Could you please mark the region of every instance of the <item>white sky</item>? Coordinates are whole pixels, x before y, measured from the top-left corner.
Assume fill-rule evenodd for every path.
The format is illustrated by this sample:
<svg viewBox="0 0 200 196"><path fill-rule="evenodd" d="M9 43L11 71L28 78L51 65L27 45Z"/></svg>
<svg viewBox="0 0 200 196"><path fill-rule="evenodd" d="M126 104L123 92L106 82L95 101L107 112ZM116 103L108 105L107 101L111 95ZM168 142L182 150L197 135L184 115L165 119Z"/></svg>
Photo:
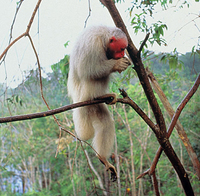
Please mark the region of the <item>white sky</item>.
<svg viewBox="0 0 200 196"><path fill-rule="evenodd" d="M63 58L65 54L69 54L72 46L78 35L85 25L85 21L88 15L88 0L42 0L39 11L39 20L37 14L32 25L30 33L39 54L40 61L41 65L47 72L50 71L50 65L56 63ZM200 12L200 3L196 3L192 1L190 8L180 10L176 7L172 7L162 12L158 6L155 11L154 18L150 18L149 21L154 22L160 20L164 22L168 25L168 29L165 33L165 39L167 40L168 46L162 47L155 45L149 49L159 52L166 51L170 52L175 48L177 48L179 52L184 53L191 50L193 45L197 46L198 38L200 35L200 18L190 23L191 19L195 19ZM21 82L24 77L23 72L37 67L36 60L29 42L28 38L21 38L9 51L5 63L0 65L0 83L5 83L12 87L16 87ZM0 54L1 54L8 44L10 29L15 12L17 0L0 0ZM13 30L13 39L25 32L26 28L36 4L37 0L31 0L23 2L17 17ZM114 25L114 24L106 8L103 7L98 0L91 0L91 15L86 25L102 24L109 25ZM130 23L129 13L127 10L133 0L125 0L127 3L116 4L119 10L132 38L136 46L139 47L139 42L146 36L143 34L134 35ZM70 42L69 47L66 49L63 44L69 40ZM37 33L39 25L39 34Z"/></svg>

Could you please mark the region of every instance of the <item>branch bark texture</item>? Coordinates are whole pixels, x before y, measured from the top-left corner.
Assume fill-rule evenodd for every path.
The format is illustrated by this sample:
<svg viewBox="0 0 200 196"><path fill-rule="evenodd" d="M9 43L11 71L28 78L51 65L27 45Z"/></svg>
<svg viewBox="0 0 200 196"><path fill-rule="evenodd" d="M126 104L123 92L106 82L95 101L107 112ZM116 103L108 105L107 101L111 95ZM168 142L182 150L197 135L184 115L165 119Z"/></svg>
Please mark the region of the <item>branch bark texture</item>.
<svg viewBox="0 0 200 196"><path fill-rule="evenodd" d="M157 124L159 128L156 132L156 136L158 141L162 147L164 151L177 173L181 181L184 190L186 195L190 196L194 195L194 193L189 180L188 176L183 167L180 161L172 147L167 136L166 127L163 115L156 99L147 76L144 66L140 57L139 51L136 48L131 39L120 15L115 5L114 1L110 0L100 0L110 13L117 27L118 27L124 31L128 39L129 44L128 45L127 49L131 59L134 65L134 68L137 73L139 79L143 88L150 105L154 114Z"/></svg>
<svg viewBox="0 0 200 196"><path fill-rule="evenodd" d="M174 127L175 126L180 138L182 141L189 155L199 180L200 180L200 163L194 150L190 142L184 129L182 125L178 119L183 108L194 94L197 90L199 86L200 82L200 73L196 80L193 86L189 92L185 97L179 106L176 112L176 114L174 111L172 107L164 93L161 88L153 74L149 69L146 69L148 76L154 89L158 95L161 101L169 115L172 120L173 118L172 122L169 127L168 132L168 137L170 137ZM156 162L157 164L158 158L160 156L162 152L162 148L160 147L158 150L156 155L154 159ZM150 170L150 173L154 172L155 170L156 163L153 161L152 166Z"/></svg>
<svg viewBox="0 0 200 196"><path fill-rule="evenodd" d="M12 116L0 118L0 123L4 123L17 121L28 120L32 119L45 117L54 115L55 114L61 113L75 108L90 105L97 104L107 102L107 103L113 99L109 99L114 97L111 96L104 96L104 98L95 99L95 100L81 102L69 105L68 105L58 108L43 112L30 114L22 115Z"/></svg>

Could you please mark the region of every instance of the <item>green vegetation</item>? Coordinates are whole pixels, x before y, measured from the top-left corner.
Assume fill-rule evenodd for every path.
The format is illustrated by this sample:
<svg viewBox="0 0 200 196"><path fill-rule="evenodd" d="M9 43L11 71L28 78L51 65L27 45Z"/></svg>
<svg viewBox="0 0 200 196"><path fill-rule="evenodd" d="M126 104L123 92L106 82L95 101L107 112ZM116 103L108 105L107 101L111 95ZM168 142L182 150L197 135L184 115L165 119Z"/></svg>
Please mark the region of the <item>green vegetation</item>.
<svg viewBox="0 0 200 196"><path fill-rule="evenodd" d="M65 196L118 195L150 196L155 195L153 182L150 176L146 175L136 181L137 176L149 169L159 146L158 142L153 132L134 110L127 105L118 103L113 106L109 106L115 120L116 132L116 139L113 153L108 160L119 170L118 182L110 182L110 174L104 170L104 166L99 161L91 147L85 143L81 143L74 138L68 132L74 133L74 127L72 119L72 110L55 115L61 126L67 130L66 132L60 130L52 116L41 118L0 124L0 196ZM141 1L135 0L127 10L130 16L133 36L140 33L144 38L147 33L151 34L142 51L144 65L152 71L174 110L176 109L190 89L200 71L200 57L199 40L190 53L180 54L175 48L173 52L156 54L147 50L149 45L167 45L165 38L165 32L169 26L153 15L157 13L156 7L159 11L174 7L176 11L181 8L190 6L189 1L171 1L145 0ZM52 72L46 74L41 83L38 75L40 70L29 70L26 80L15 89L8 88L7 84L0 84L0 116L3 117L41 112L48 110L42 98L41 89L42 84L44 97L51 109L57 108L71 103L67 95L67 85L69 57L67 54L61 61L51 66ZM124 89L128 94L149 117L154 123L155 121L146 97L134 69L130 67L121 74L114 73L110 85L110 92L119 93L119 88ZM199 160L200 160L200 90L198 89L181 114L179 119ZM156 168L156 174L160 195L171 196L183 196L184 192L179 179L167 157L163 153ZM170 142L189 176L195 195L200 195L200 183L187 150L175 129L170 138ZM21 0L17 2L13 22L10 29L10 41L2 41L10 43L18 36L16 43L23 37L36 38L32 34L32 24L36 23L35 15L40 21L39 14L34 15L37 11L37 6L29 24L26 33L17 35L14 30L21 4L26 1ZM167 128L171 121L164 107L156 94L157 99L163 113ZM184 29L192 22L199 32L199 28L196 22L199 17L198 13L193 19L185 24L181 33L185 35ZM7 58L12 58L5 52L0 60L0 65L5 64L5 73ZM26 52L20 57L16 48L16 55L19 61L25 56ZM120 6L121 0L115 0ZM64 46L68 46L68 40ZM38 35L40 33L38 24ZM35 56L39 54L36 50Z"/></svg>
<svg viewBox="0 0 200 196"><path fill-rule="evenodd" d="M102 195L103 193L99 186L99 181L97 177L89 168L87 160L79 142L78 142L69 134L62 132L59 143L59 129L52 117L47 117L38 119L9 123L0 125L0 144L1 148L0 153L1 160L0 173L0 195L21 195L24 191L24 195L98 195ZM114 116L116 127L117 149L117 155L119 156L120 178L120 183L122 195L128 194L129 191L133 191L131 183L134 180L138 195L154 195L152 182L149 176L136 180L137 176L149 168L159 145L153 133L136 113L134 110L127 106L118 103L115 107L109 107L112 111ZM169 66L169 60L172 55L166 53L165 57L159 55L149 59L145 58L145 64L149 66L154 72L158 81L171 103L174 109L175 109L191 87L200 69L199 65L200 57L196 54L194 64L192 55L188 53L177 57L181 62L181 66L177 69ZM6 116L33 113L47 110L47 109L41 98L39 81L37 77L37 70L31 71L25 82L14 89L7 89L7 94L5 94L5 90L3 85L1 85L1 116ZM67 56L52 67L53 72L48 74L43 80L44 95L50 107L53 109L70 103L68 99L66 89L68 56ZM182 124L199 159L200 159L200 147L199 143L200 135L200 91L198 90L185 108L180 118ZM183 191L176 174L165 155L163 154L158 164L156 171L160 190L165 195L184 195ZM147 113L152 117L146 98L139 82L133 75L133 70L129 69L125 74L131 76L131 80L122 83L123 75L115 74L110 87L112 91L118 92L118 88L125 88L129 96ZM200 183L196 175L190 159L176 131L174 131L170 139L176 152L182 161L188 173L195 193L200 195ZM91 148L87 145L83 144L84 149L88 152L91 161L96 171L103 182L103 186L109 190L114 196L120 191L119 184L115 183L108 183L109 175L104 171L104 167L97 159ZM69 131L74 132L71 111L56 115L60 123ZM165 116L166 123L168 126L170 121L160 101L159 103ZM109 160L116 166L116 156L113 154ZM130 137L132 138L133 146L130 145ZM131 159L133 160L134 169L131 164ZM59 153L55 159L57 149ZM131 155L131 147L133 150L133 155ZM129 121L126 121L125 115ZM130 125L130 131L127 129Z"/></svg>

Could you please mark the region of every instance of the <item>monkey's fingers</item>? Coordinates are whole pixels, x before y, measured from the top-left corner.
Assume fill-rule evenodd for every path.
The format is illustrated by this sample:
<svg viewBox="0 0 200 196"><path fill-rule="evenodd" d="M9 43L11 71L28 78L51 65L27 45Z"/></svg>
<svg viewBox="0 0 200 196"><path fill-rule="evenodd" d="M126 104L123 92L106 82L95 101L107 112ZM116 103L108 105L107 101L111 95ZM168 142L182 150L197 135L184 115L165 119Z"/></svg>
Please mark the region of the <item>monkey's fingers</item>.
<svg viewBox="0 0 200 196"><path fill-rule="evenodd" d="M131 65L131 63L129 59L125 57L123 57L120 62L121 62L119 66L118 64L118 69L116 70L120 73L123 71L127 69L127 67Z"/></svg>
<svg viewBox="0 0 200 196"><path fill-rule="evenodd" d="M120 73L125 70L126 70L129 65L128 64L124 64L123 66L122 64L118 70L118 73Z"/></svg>
<svg viewBox="0 0 200 196"><path fill-rule="evenodd" d="M128 58L124 57L122 58L126 59L126 61L128 65L128 66L132 64L130 60Z"/></svg>

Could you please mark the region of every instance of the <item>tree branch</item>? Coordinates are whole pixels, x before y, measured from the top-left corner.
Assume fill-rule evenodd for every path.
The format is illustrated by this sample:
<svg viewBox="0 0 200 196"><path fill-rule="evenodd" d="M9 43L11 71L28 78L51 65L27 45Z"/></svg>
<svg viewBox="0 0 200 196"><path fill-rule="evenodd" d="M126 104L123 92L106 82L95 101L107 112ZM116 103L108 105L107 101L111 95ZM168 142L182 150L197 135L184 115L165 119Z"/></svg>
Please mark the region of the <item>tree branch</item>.
<svg viewBox="0 0 200 196"><path fill-rule="evenodd" d="M127 104L131 106L149 126L154 132L155 134L159 129L159 127L152 122L150 118L149 120L149 118L137 104L133 101L123 89L119 89L121 93L121 95L125 98L121 99L120 98L116 100L118 101L116 102L119 102Z"/></svg>
<svg viewBox="0 0 200 196"><path fill-rule="evenodd" d="M139 49L138 53L138 57L141 58L141 53L143 48L147 41L149 37L150 33L148 33L142 43Z"/></svg>
<svg viewBox="0 0 200 196"><path fill-rule="evenodd" d="M106 97L106 94L104 98L97 98L94 100L86 101L73 104L64 106L56 109L51 110L44 112L30 114L22 115L13 116L0 118L0 123L4 123L17 121L28 120L38 118L44 117L51 116L55 114L61 113L75 108L90 105L97 104L112 101L113 96L110 96L110 95Z"/></svg>
<svg viewBox="0 0 200 196"><path fill-rule="evenodd" d="M27 27L26 31L11 42L3 52L0 57L0 61L4 56L4 54L5 56L7 52L13 44L23 37L28 35L33 21L37 10L38 9L40 4L42 0L38 0L38 1L34 10L32 14L31 18Z"/></svg>
<svg viewBox="0 0 200 196"><path fill-rule="evenodd" d="M12 35L13 29L17 15L20 8L24 0L21 0L17 6L13 21L11 25L10 32L10 36L8 44L10 45L12 39ZM0 66L5 59L6 57L6 53L8 52L6 52L3 59L1 60L0 64ZM1 56L0 59L2 58Z"/></svg>
<svg viewBox="0 0 200 196"><path fill-rule="evenodd" d="M185 106L197 90L199 86L200 82L200 74L199 74L194 84L188 93L184 98L181 103L180 103L173 116L167 132L167 137L169 138L173 130L180 115ZM155 170L156 166L161 155L163 150L162 151L162 147L159 147L158 152L157 150L156 156L155 156L150 169L149 174L152 174ZM192 162L194 162L194 167L197 173L198 178L200 178L200 169L199 162L197 158L196 159L194 160L192 158ZM197 159L197 162L195 162L195 160Z"/></svg>
<svg viewBox="0 0 200 196"><path fill-rule="evenodd" d="M29 34L30 29L34 19L36 13L39 7L42 0L38 0L38 1L33 12L30 20L26 30L26 33Z"/></svg>
<svg viewBox="0 0 200 196"><path fill-rule="evenodd" d="M166 154L177 173L180 179L186 195L191 196L195 195L194 194L193 190L190 183L188 176L180 161L172 147L167 136L166 127L163 115L156 99L152 89L142 62L141 58L138 58L138 51L132 42L126 28L124 23L115 5L114 1L110 0L100 0L106 7L109 11L117 27L121 28L123 30L127 37L129 43L127 49L127 50L131 58L134 65L134 68L137 73L139 79L143 88L150 105L154 114L157 124L159 128L158 131L156 128L156 135L157 139L164 150L165 154Z"/></svg>

